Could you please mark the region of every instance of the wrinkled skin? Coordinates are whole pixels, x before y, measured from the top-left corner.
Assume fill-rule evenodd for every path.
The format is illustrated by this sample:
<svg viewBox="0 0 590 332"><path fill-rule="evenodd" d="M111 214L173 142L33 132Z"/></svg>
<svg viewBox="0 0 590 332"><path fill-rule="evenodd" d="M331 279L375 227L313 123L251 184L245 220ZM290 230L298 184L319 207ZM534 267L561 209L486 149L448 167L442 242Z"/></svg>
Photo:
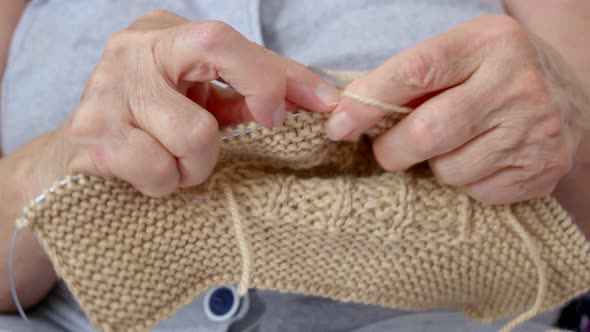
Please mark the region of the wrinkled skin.
<svg viewBox="0 0 590 332"><path fill-rule="evenodd" d="M285 118L287 105L295 104L320 112L330 111L338 101L339 94L336 88L300 64L278 55L248 40L228 25L218 21L190 21L167 11L154 11L143 16L129 27L117 33L108 41L101 59L87 83L79 106L71 118L55 135L61 146L62 164L68 173L82 173L105 176L115 176L125 180L144 193L153 196L162 196L178 188L199 184L209 176L217 160L219 149L218 125L255 120L267 126L281 125ZM231 85L235 90L212 84L212 80L219 80Z"/></svg>
<svg viewBox="0 0 590 332"><path fill-rule="evenodd" d="M469 195L486 204L511 203L546 196L552 192L561 178L570 171L581 139L590 109L589 95L571 68L554 49L526 30L515 20L507 16L488 16L466 22L447 32L424 42L393 57L374 71L352 83L346 90L393 104L417 107L408 116L374 142L374 151L379 162L387 170L402 170L420 162L428 161L433 171L441 182L463 188ZM336 109L327 126L329 136L336 140L353 138L380 120L386 112L373 106L367 106L345 98Z"/></svg>

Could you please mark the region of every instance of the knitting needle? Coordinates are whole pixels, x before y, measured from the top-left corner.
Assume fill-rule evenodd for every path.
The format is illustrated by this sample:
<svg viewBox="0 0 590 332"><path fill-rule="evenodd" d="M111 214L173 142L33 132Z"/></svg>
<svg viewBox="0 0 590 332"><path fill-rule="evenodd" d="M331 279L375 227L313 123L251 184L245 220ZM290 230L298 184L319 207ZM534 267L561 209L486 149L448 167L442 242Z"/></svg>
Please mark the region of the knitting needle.
<svg viewBox="0 0 590 332"><path fill-rule="evenodd" d="M307 68L334 84L338 89L343 89L346 87L347 83L341 80L322 69L317 67L318 66L310 65L306 65L306 69Z"/></svg>

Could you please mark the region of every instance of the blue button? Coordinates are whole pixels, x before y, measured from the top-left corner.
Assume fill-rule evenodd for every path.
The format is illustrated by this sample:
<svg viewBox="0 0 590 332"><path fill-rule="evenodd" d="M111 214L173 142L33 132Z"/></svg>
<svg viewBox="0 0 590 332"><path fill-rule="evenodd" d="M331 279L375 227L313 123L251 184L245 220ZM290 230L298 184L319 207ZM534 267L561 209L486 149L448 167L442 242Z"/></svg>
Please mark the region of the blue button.
<svg viewBox="0 0 590 332"><path fill-rule="evenodd" d="M216 321L224 321L233 317L238 311L240 303L240 299L234 286L221 286L212 288L208 291L204 299L205 312L210 319Z"/></svg>
<svg viewBox="0 0 590 332"><path fill-rule="evenodd" d="M221 316L226 314L230 311L233 306L234 300L233 294L231 290L225 287L217 289L213 292L209 301L209 306L212 313L218 316Z"/></svg>

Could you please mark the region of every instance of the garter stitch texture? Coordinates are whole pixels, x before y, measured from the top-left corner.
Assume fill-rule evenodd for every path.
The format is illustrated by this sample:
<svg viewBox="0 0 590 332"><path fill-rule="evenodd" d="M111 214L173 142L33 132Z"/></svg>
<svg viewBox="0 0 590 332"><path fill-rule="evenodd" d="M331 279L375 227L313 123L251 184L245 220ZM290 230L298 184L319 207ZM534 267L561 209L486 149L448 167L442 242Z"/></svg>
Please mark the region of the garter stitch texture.
<svg viewBox="0 0 590 332"><path fill-rule="evenodd" d="M165 198L149 198L121 180L78 175L69 177L46 192L44 200L30 203L18 225L34 232L50 256L59 275L65 281L93 324L101 331L143 331L172 315L182 306L212 286L223 284L237 284L241 295L249 288L318 295L335 299L414 310L454 309L462 311L472 319L483 322L519 316L503 329L507 331L540 312L555 308L590 288L590 245L560 205L551 197L511 205L483 206L457 189L439 184L426 167L420 166L406 172L384 172L370 153L371 138L393 125L403 115L391 113L365 136L354 142L332 142L325 137L325 115L301 111L297 115L289 117L283 127L268 129L250 123L224 130L220 161L211 177L203 185L179 191Z"/></svg>

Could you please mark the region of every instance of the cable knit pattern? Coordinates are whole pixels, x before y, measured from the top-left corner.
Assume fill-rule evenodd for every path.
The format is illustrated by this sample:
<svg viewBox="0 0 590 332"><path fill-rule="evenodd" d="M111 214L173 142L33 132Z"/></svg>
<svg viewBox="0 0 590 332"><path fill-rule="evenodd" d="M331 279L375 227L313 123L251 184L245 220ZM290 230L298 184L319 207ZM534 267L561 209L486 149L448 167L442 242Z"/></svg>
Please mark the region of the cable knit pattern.
<svg viewBox="0 0 590 332"><path fill-rule="evenodd" d="M505 206L484 206L471 199L458 189L439 184L423 164L405 172L385 172L376 163L370 149L371 138L394 123L400 115L393 112L376 128L356 142L332 142L325 137L325 115L309 113L302 110L281 127L270 129L248 124L224 131L220 163L208 181L196 187L182 190L164 198L151 198L143 195L126 183L117 179L82 176L69 177L45 193L43 202L32 202L18 224L34 231L49 254L59 275L63 278L94 325L102 331L143 331L172 315L176 310L210 287L222 284L239 284L246 287L324 296L343 301L351 301L414 310L459 309L473 319L484 322L520 315L551 309L590 288L590 245L559 204L551 197Z"/></svg>

